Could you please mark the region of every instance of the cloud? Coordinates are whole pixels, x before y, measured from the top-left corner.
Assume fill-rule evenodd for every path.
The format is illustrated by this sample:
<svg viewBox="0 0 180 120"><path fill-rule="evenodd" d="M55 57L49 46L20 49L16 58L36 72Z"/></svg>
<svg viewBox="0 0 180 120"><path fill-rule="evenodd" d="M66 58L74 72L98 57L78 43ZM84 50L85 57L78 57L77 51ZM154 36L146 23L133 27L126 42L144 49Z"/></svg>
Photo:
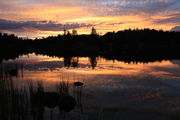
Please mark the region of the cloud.
<svg viewBox="0 0 180 120"><path fill-rule="evenodd" d="M85 10L83 6L82 8L78 3L79 0L76 1L72 0L61 1L57 0L51 0L53 1L47 0L15 0L17 1L11 0L0 0L0 17L1 19L18 20L23 20L27 21L34 20L53 20L64 21L62 20L67 19L78 18L84 16L88 16L90 12Z"/></svg>
<svg viewBox="0 0 180 120"><path fill-rule="evenodd" d="M180 26L176 26L172 28L171 31L173 31L180 32ZM179 63L178 62L178 64L179 64Z"/></svg>
<svg viewBox="0 0 180 120"><path fill-rule="evenodd" d="M180 0L64 0L66 1L58 0L0 0L0 30L7 30L12 31L16 34L18 32L29 32L40 31L36 34L41 34L42 31L47 32L45 34L57 34L57 31L62 31L64 28L69 29L80 29L80 32L85 33L89 33L89 30L83 27L95 26L97 30L105 32L111 31L128 28L141 28L148 27L156 29L170 30L174 26L179 26ZM54 31L53 33L51 32L48 33L48 31ZM169 12L172 14L169 17ZM71 24L67 24L68 21Z"/></svg>
<svg viewBox="0 0 180 120"><path fill-rule="evenodd" d="M177 6L175 5L180 4L180 1L178 0L85 0L82 2L86 3L85 5L89 7L92 10L96 11L97 15L104 15L102 14L109 15L107 14L112 15L131 14L138 13L154 14L159 12L163 12L167 10L173 10L174 8L173 6ZM175 7L177 8L176 9L180 10L180 8Z"/></svg>
<svg viewBox="0 0 180 120"><path fill-rule="evenodd" d="M75 6L79 5L77 4L78 2L73 1L75 0L67 0L63 1L57 0L15 0L17 1L11 0L1 0L0 2L0 6L7 9L14 8L12 9L17 8L15 9L19 8L23 8L28 9L36 8L49 5L50 6L60 6L58 7L67 6L65 7L70 6Z"/></svg>
<svg viewBox="0 0 180 120"><path fill-rule="evenodd" d="M50 31L63 31L65 29L76 29L84 27L89 27L93 26L92 24L88 24L82 23L81 24L75 23L70 23L62 24L55 21L45 21L47 20L39 21L12 21L1 19L0 20L0 30L7 30L12 31L16 30L21 31L32 29L31 30Z"/></svg>
<svg viewBox="0 0 180 120"><path fill-rule="evenodd" d="M113 23L108 23L107 25L115 26L116 25L120 25L124 23L122 22L117 22Z"/></svg>
<svg viewBox="0 0 180 120"><path fill-rule="evenodd" d="M167 15L166 18L159 19L155 20L155 23L158 24L171 24L180 25L180 13L176 13L176 14Z"/></svg>
<svg viewBox="0 0 180 120"><path fill-rule="evenodd" d="M57 0L16 0L18 1L10 0L1 0L0 3L0 11L17 11L22 12L27 10L38 9L44 8L44 5L46 8L51 7L85 7L88 12L91 12L98 16L111 15L131 14L139 12L138 13L154 14L159 12L163 12L167 10L177 10L179 11L180 9L179 4L180 6L180 1L178 0L82 0L67 0L63 1Z"/></svg>

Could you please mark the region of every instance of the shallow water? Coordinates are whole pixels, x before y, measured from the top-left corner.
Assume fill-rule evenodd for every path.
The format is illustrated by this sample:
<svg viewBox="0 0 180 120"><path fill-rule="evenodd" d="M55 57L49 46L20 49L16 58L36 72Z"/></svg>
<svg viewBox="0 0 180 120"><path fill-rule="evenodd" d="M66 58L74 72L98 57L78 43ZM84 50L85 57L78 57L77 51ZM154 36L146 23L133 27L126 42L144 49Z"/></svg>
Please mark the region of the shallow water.
<svg viewBox="0 0 180 120"><path fill-rule="evenodd" d="M51 57L40 55L33 54L31 54L20 56L16 60L12 60L4 61L1 66L8 70L7 64L17 64L18 68L18 75L15 77L13 77L14 82L14 86L19 89L25 86L26 88L29 81L33 81L34 83L38 81L42 81L46 91L56 91L56 84L61 81L65 81L69 82L70 88L72 92L70 93L73 97L73 89L79 89L74 86L73 83L79 81L85 84L81 88L82 95L81 98L81 104L77 105L68 115L68 117L62 117L62 119L87 119L106 120L135 119L133 120L140 119L162 119L162 120L166 119L170 120L179 117L180 107L180 60L171 60L158 62L142 63L124 63L123 61L109 60L99 57L91 57L93 58L83 57L63 58ZM58 110L55 110L53 119L58 119ZM48 114L44 114L44 120L49 119ZM65 65L70 60L72 64ZM45 113L50 111L47 107Z"/></svg>

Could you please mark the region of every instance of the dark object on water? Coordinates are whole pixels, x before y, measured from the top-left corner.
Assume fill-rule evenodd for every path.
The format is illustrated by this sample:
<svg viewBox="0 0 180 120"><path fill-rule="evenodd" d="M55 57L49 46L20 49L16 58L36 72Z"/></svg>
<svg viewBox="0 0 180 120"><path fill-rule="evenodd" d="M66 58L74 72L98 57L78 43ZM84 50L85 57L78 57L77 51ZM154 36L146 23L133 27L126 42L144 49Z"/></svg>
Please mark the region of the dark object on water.
<svg viewBox="0 0 180 120"><path fill-rule="evenodd" d="M43 95L43 105L50 108L55 108L58 104L59 97L58 93L54 92L44 92Z"/></svg>
<svg viewBox="0 0 180 120"><path fill-rule="evenodd" d="M36 107L34 106L39 107L43 107L54 108L58 105L59 97L58 93L54 92L44 92L40 93L36 93L31 96L31 101L33 106Z"/></svg>
<svg viewBox="0 0 180 120"><path fill-rule="evenodd" d="M79 82L74 82L74 86L82 86L83 84L84 83L77 81Z"/></svg>
<svg viewBox="0 0 180 120"><path fill-rule="evenodd" d="M10 69L12 70L8 70L8 74L11 76L17 76L18 72L18 70L16 69Z"/></svg>
<svg viewBox="0 0 180 120"><path fill-rule="evenodd" d="M72 66L75 67L73 68L78 67L78 63L73 61L72 64Z"/></svg>
<svg viewBox="0 0 180 120"><path fill-rule="evenodd" d="M63 94L61 96L60 94L59 105L59 109L61 109L67 112L69 112L74 109L74 108L76 104L76 103L75 99L71 96Z"/></svg>
<svg viewBox="0 0 180 120"><path fill-rule="evenodd" d="M61 94L59 95L58 93L54 92L43 92L41 93L36 93L31 96L32 107L40 107L38 108L45 107L52 108L52 109L56 107L57 106L59 106L59 109L63 110L67 112L69 112L74 109L74 108L76 104L76 102L74 98L73 97L66 94Z"/></svg>

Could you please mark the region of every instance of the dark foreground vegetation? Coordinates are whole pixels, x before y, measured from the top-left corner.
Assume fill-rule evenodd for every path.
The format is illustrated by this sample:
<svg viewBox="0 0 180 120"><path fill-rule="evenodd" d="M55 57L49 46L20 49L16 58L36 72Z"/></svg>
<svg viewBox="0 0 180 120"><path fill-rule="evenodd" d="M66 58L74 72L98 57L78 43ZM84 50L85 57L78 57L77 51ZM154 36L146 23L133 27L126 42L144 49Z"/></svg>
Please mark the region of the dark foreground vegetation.
<svg viewBox="0 0 180 120"><path fill-rule="evenodd" d="M83 113L82 108L82 93L83 83L82 83L78 81L74 82L74 84L70 83L67 79L63 78L60 79L54 86L56 89L52 91L48 91L46 87L44 85L42 81L35 81L29 80L28 79L27 84L22 84L16 79L21 79L19 78L23 77L23 72L21 68L20 70L21 64L8 63L6 64L0 64L0 120L42 120L67 119L68 115L68 113L75 109ZM16 70L17 71L12 74L12 70ZM49 112L46 110L50 110ZM58 110L58 115L57 113ZM52 118L55 117L57 118Z"/></svg>
<svg viewBox="0 0 180 120"><path fill-rule="evenodd" d="M137 120L179 120L180 116L178 107L179 103L179 95L170 93L163 92L158 86L156 90L152 85L151 89L142 89L135 88L125 89L119 89L120 92L116 92L117 90L110 93L113 97L111 98L112 102L114 100L119 101L114 108L110 101L102 106L101 102L105 102L98 97L101 96L101 90L96 89L95 91L90 87L89 89L91 93L87 92L88 90L88 82L81 80L77 80L74 73L73 83L69 77L60 76L59 81L53 85L54 90L49 90L47 86L42 81L38 81L23 79L27 82L24 84L20 84L24 82L18 80L24 77L23 72L22 65L17 63L2 63L0 66L0 120L102 120L106 119L108 120L115 119L122 120L120 119ZM158 79L147 79L150 81L157 80L157 84L159 84ZM162 84L164 88L168 85L163 83ZM109 94L105 94L108 100ZM147 84L152 84L152 82L148 82ZM117 96L121 96L119 100ZM15 70L16 68L16 72L12 72ZM158 85L161 88L162 86Z"/></svg>
<svg viewBox="0 0 180 120"><path fill-rule="evenodd" d="M109 32L102 36L98 35L93 27L91 35L77 35L77 31L73 30L72 34L69 32L65 32L64 35L50 36L47 38L31 40L32 39L23 40L13 35L3 34L0 33L0 61L12 58L16 58L20 55L34 52L38 54L43 54L51 56L63 57L63 56L67 57L71 56L99 56L104 57L108 59L119 60L127 62L133 61L134 62L145 62L166 60L173 59L180 59L180 55L179 55L178 51L180 51L180 32L176 32L160 31L148 29L138 30L139 29L132 30L130 29L122 31L114 32Z"/></svg>

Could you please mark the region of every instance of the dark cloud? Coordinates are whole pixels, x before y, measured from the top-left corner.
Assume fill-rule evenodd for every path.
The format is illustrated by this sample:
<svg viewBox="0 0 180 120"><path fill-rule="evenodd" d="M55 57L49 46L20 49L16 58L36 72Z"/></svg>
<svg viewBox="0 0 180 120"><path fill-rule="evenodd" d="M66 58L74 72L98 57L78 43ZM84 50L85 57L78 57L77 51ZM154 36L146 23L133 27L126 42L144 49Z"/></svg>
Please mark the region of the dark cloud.
<svg viewBox="0 0 180 120"><path fill-rule="evenodd" d="M114 23L109 23L106 25L113 25L111 26L119 25L123 24L123 22L118 22Z"/></svg>
<svg viewBox="0 0 180 120"><path fill-rule="evenodd" d="M176 26L172 28L171 31L173 31L180 32L180 26ZM178 64L180 65L180 61Z"/></svg>
<svg viewBox="0 0 180 120"><path fill-rule="evenodd" d="M85 27L90 27L94 25L90 24L86 24L84 23L80 24L76 23L64 24L57 23L56 21L45 21L47 20L41 21L17 21L19 22L15 21L11 21L2 19L0 19L0 30L10 30L8 31L14 30L12 31L17 30L21 30L23 29L24 31L24 28L28 28L35 29L43 31L61 31L65 29L75 29Z"/></svg>
<svg viewBox="0 0 180 120"><path fill-rule="evenodd" d="M162 12L174 10L180 10L180 7L177 7L177 5L180 5L180 1L178 0L95 0L89 1L91 0L85 0L87 6L91 7L92 11L94 9L98 15L102 15L103 14L108 15L106 14L113 15L130 14L141 13L152 14L152 15L157 13ZM92 5L94 6L96 7L92 7Z"/></svg>
<svg viewBox="0 0 180 120"><path fill-rule="evenodd" d="M179 11L180 9L179 4L180 6L180 1L178 0L82 0L67 0L63 1L59 0L16 0L18 1L10 0L1 0L0 3L0 10L5 11L19 10L22 11L28 9L34 9L48 5L49 6L54 6L58 7L65 6L81 6L86 7L90 10L89 11L93 12L98 15L101 16L105 14L106 15L112 15L125 14L141 12L147 13L154 14L158 12L163 12L167 10L168 11L174 10Z"/></svg>
<svg viewBox="0 0 180 120"><path fill-rule="evenodd" d="M155 23L158 24L170 24L168 23L172 24L176 24L179 25L180 23L180 13L178 14L174 14L167 16L169 18L155 20Z"/></svg>

